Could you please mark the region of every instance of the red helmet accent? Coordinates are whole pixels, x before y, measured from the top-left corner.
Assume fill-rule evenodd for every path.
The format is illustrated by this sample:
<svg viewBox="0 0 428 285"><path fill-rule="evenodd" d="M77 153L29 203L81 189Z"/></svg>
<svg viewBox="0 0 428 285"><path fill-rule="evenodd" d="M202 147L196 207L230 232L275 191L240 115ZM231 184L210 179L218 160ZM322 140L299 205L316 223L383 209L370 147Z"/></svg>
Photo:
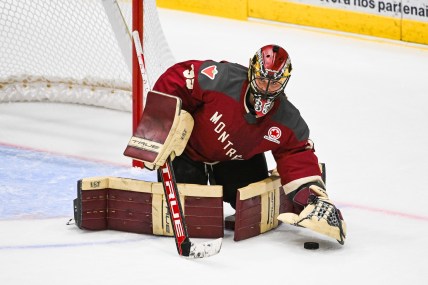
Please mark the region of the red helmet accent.
<svg viewBox="0 0 428 285"><path fill-rule="evenodd" d="M287 52L282 48L278 46L274 45L269 45L261 48L260 50L261 58L260 56L261 62L261 75L271 78L276 79L282 76L285 76L284 72L288 71L288 67L290 64L289 56Z"/></svg>

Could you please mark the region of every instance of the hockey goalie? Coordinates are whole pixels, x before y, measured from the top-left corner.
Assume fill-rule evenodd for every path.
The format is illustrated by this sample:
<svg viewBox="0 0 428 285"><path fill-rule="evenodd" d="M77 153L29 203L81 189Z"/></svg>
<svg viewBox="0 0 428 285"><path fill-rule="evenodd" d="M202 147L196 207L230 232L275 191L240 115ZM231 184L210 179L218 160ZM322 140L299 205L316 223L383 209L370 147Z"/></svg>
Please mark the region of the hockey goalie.
<svg viewBox="0 0 428 285"><path fill-rule="evenodd" d="M152 90L178 97L182 102L182 109L187 111L194 120L193 132L184 148L174 152L175 145L173 138L170 145L161 145L157 157L150 159L146 165L152 169L159 168L170 151L177 156L172 162L177 183L204 185L221 185L223 189L223 200L231 205L236 211L235 220L228 220L235 230L235 240L251 237L278 226L278 220L295 226L304 227L337 240L340 244L344 244L346 233L346 225L340 212L327 194L315 150L309 136L309 129L298 110L287 98L284 91L290 77L292 67L288 52L278 45L268 45L259 49L250 60L248 68L234 63L224 62L191 60L178 63L169 68L158 80ZM269 175L265 155L266 151L271 151L277 164L276 175Z"/></svg>
<svg viewBox="0 0 428 285"><path fill-rule="evenodd" d="M145 166L152 170L161 168L167 159L171 159L178 188L188 186L187 196L192 199L183 203L190 236L211 237L223 236L222 202L228 202L235 211L235 215L226 218L225 228L234 229L234 239L238 241L261 234L277 227L280 221L296 226L303 227L332 238L344 245L346 234L346 225L342 215L327 194L323 172L309 136L309 129L296 107L289 101L284 92L292 70L291 62L287 51L276 45L268 45L259 49L251 59L248 67L228 62L190 60L173 65L162 74L155 84L149 97L144 116L152 115L151 123L137 130L128 145L125 155L145 162ZM166 219L156 215L163 206L160 199L151 201L147 215L150 221L141 217L141 222L150 224L144 232L164 235L168 229L160 227ZM177 110L155 99L178 97L181 105ZM278 166L273 173L268 170L265 153L270 150ZM143 227L132 226L130 220L122 220L115 228L134 231ZM94 220L86 218L86 228L106 227L102 220L96 224L91 224ZM192 203L198 202L199 211L194 215ZM133 184L122 180L120 189ZM156 193L152 184L145 193ZM158 107L147 112L149 105ZM211 199L201 203L201 198ZM118 210L126 208L123 204ZM133 188L144 189L140 186Z"/></svg>

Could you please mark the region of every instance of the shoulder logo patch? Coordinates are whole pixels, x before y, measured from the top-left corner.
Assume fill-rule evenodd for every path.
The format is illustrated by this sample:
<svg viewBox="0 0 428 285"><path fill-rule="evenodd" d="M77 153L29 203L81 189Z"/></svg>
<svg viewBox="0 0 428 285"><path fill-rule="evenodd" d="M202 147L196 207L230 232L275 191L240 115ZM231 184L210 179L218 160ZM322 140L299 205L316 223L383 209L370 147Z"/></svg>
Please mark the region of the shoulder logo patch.
<svg viewBox="0 0 428 285"><path fill-rule="evenodd" d="M271 127L268 131L268 135L265 135L264 138L275 143L280 144L279 138L280 138L282 134L281 130L277 127Z"/></svg>
<svg viewBox="0 0 428 285"><path fill-rule="evenodd" d="M200 72L209 78L209 79L214 80L216 75L217 74L218 74L217 66L216 65L212 65L205 68Z"/></svg>

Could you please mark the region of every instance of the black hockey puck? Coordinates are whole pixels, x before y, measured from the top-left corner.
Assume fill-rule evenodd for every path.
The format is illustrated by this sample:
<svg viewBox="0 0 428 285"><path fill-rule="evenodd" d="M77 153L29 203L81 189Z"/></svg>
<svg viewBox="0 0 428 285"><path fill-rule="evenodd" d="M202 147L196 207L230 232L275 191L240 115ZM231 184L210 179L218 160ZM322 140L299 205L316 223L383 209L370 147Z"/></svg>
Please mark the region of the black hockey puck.
<svg viewBox="0 0 428 285"><path fill-rule="evenodd" d="M306 242L305 241L304 246L305 249L314 250L319 248L319 243L315 242Z"/></svg>

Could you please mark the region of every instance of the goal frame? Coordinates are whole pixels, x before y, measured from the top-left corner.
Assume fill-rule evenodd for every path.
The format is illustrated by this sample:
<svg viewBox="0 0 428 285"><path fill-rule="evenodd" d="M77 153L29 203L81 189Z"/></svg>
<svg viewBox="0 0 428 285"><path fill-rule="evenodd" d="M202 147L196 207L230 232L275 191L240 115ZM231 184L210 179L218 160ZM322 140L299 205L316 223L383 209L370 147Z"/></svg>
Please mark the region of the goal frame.
<svg viewBox="0 0 428 285"><path fill-rule="evenodd" d="M59 1L32 0L27 2L11 0L4 0L0 7L0 33L3 39L0 43L0 103L37 102L45 102L86 105L121 111L130 112L132 117L128 124L130 134L135 131L144 110L144 86L139 74L139 68L135 50L132 44L132 31L138 31L144 50L146 67L148 71L148 80L153 84L164 71L176 62L167 42L160 21L156 0L87 0ZM131 162L135 166L144 166L137 162Z"/></svg>

